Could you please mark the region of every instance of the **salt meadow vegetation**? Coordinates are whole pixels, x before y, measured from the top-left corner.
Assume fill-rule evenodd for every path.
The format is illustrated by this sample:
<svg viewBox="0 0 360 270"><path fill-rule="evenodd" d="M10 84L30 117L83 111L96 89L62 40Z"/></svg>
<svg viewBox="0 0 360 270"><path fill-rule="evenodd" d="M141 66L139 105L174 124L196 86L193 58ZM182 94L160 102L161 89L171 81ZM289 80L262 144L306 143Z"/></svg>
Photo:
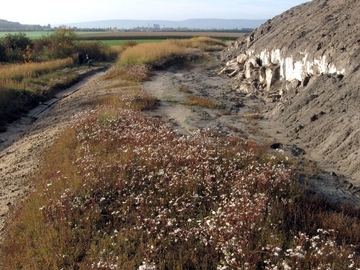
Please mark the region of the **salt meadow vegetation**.
<svg viewBox="0 0 360 270"><path fill-rule="evenodd" d="M359 210L332 204L308 192L306 186L298 184L298 175L301 168L297 161L278 152L270 152L267 147L242 138L228 136L213 130L199 130L190 136L181 136L164 123L146 116L146 111L156 108L158 101L141 89L141 83L151 77L152 70L173 61L180 61L185 64L206 54L201 52L219 49L221 45L217 39L196 38L189 40L135 45L118 48L119 56L116 63L102 78L111 87L122 89L120 94L101 97L91 101L92 108L75 115L72 122L44 155L41 168L30 180L34 189L12 211L6 227L6 236L0 248L0 269L360 269L358 257L360 238ZM190 106L206 106L194 102Z"/></svg>

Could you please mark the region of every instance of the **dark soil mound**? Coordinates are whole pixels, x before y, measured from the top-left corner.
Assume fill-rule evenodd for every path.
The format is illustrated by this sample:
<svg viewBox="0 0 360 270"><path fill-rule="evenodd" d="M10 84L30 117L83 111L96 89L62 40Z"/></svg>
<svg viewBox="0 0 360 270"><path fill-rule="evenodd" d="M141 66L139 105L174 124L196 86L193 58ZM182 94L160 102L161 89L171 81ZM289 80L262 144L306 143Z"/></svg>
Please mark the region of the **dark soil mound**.
<svg viewBox="0 0 360 270"><path fill-rule="evenodd" d="M360 36L360 3L356 0L314 0L291 9L273 18L248 35L239 39L221 55L227 64L222 71L233 78L233 85L237 90L261 97L273 105L271 110L265 115L270 119L280 121L286 128L288 135L301 141L307 148L311 150L312 156L319 160L323 160L327 165L333 166L336 171L348 176L353 184L360 185Z"/></svg>

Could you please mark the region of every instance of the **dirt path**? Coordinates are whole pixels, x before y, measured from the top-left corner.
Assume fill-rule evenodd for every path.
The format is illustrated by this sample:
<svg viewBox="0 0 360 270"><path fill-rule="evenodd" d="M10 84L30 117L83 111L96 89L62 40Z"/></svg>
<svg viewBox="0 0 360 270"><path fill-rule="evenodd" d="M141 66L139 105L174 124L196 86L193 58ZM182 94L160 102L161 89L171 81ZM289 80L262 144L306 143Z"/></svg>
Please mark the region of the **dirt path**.
<svg viewBox="0 0 360 270"><path fill-rule="evenodd" d="M216 57L213 60L197 64L190 68L180 69L175 66L163 71L157 71L150 81L143 83L143 89L156 97L161 101L160 106L157 110L149 112L149 116L161 119L183 134L190 134L198 128L207 128L269 144L281 142L285 151L295 151L294 145L296 141L287 137L285 129L278 123L268 122L266 118L260 119L259 114L268 111L267 105L261 100L238 93L231 89L228 78L218 75L222 63ZM9 127L8 132L0 135L0 241L5 220L11 206L21 199L31 187L25 180L40 166L40 158L43 151L49 147L57 136L70 121L72 116L88 107L88 101L98 96L115 93L122 90L105 88L107 82L99 79L100 73L87 81L70 95L65 95L48 109L37 115L37 119L30 117L23 118ZM360 206L360 199L351 189L347 188L346 181L339 181L339 176L323 173L318 178L308 181L314 190L337 201L348 202L355 206ZM215 101L220 105L217 109L208 109L195 106L186 106L181 104L190 94L179 91L179 87L186 87L191 91L191 95L197 95Z"/></svg>

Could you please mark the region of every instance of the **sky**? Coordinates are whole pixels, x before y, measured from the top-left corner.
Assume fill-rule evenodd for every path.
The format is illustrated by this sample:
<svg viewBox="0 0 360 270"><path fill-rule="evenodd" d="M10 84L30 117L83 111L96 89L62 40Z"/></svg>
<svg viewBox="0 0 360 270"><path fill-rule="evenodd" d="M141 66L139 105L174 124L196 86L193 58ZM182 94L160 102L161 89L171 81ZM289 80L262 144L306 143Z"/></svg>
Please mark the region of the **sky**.
<svg viewBox="0 0 360 270"><path fill-rule="evenodd" d="M311 1L309 0L85 0L62 0L58 1L40 0L3 0L1 4L0 13L0 19L2 19L23 24L58 25L72 23L107 20L125 19L148 20L164 20L179 21L197 18L238 19L269 19L297 5Z"/></svg>

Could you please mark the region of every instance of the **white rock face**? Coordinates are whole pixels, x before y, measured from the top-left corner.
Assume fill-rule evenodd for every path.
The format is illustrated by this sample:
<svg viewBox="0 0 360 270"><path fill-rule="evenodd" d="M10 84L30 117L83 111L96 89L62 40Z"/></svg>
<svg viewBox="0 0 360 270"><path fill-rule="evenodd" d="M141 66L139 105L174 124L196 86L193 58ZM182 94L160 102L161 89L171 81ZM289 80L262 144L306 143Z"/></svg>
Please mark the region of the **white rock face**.
<svg viewBox="0 0 360 270"><path fill-rule="evenodd" d="M250 33L242 36L220 55L224 62L233 61L232 70L223 69L222 73L232 76L231 82L233 89L256 96L274 104L274 110L269 112L268 103L266 114L269 118L284 124L289 135L299 140L327 162L335 166L346 175L350 176L358 187L356 196L360 196L360 154L359 123L360 85L360 10L359 0L312 0L288 10L274 17Z"/></svg>
<svg viewBox="0 0 360 270"><path fill-rule="evenodd" d="M312 76L318 76L324 74L340 74L345 75L345 70L339 70L334 63L327 61L326 55L324 55L319 59L309 57L309 53L305 52L298 52L296 56L288 56L284 57L282 51L279 49L270 50L264 49L260 53L256 53L252 50L247 50L245 54L243 53L237 56L236 61L235 59L227 62L226 66L220 73L225 73L232 77L236 75L241 82L247 86L252 85L251 87L238 86L238 90L248 92L255 90L263 90L270 91L272 85L279 81L287 81L291 82L295 80L299 82L298 85L305 85L305 80L309 81ZM282 89L278 89L279 93L282 94Z"/></svg>

